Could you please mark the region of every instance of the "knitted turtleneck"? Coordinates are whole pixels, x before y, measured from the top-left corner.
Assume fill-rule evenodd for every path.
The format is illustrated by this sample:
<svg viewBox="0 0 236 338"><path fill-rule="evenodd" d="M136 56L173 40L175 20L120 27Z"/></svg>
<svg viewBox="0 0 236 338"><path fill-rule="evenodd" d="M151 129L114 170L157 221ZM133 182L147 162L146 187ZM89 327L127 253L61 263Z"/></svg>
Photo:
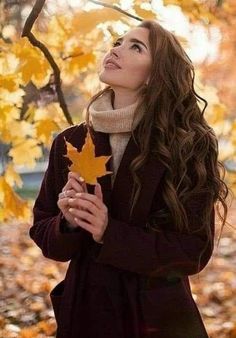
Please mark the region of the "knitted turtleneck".
<svg viewBox="0 0 236 338"><path fill-rule="evenodd" d="M122 108L117 109L113 109L112 104L111 91L105 92L102 96L98 97L89 107L89 120L92 125L94 130L106 133L109 133L109 139L112 152L112 169L113 173L111 177L112 179L112 186L114 181L119 165L128 142L131 135L132 122L133 124L133 129L137 126L142 117L142 113L135 114L135 110L138 104L138 101L132 104Z"/></svg>

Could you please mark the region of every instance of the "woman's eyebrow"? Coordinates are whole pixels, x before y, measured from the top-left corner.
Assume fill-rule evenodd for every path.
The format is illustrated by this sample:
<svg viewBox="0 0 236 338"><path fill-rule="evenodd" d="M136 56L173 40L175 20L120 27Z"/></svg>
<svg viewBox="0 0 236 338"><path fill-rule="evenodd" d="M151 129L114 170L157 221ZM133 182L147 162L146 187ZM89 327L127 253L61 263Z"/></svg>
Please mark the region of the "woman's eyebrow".
<svg viewBox="0 0 236 338"><path fill-rule="evenodd" d="M145 43L138 39L134 38L130 38L129 41L132 42L138 43L142 45L148 50L147 45L146 47ZM122 38L119 38L115 41L120 42L121 42L125 39Z"/></svg>

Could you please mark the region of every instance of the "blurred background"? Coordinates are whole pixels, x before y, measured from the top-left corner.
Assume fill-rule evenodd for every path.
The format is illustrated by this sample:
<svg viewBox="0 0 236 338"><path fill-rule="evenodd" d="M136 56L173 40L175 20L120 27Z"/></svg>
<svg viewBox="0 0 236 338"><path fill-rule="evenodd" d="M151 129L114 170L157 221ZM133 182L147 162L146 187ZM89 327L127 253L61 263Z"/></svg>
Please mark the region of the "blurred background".
<svg viewBox="0 0 236 338"><path fill-rule="evenodd" d="M162 0L144 1L136 0L98 1L60 0L62 1L0 0L0 203L0 337L19 337L24 338L54 337L56 325L49 298L49 292L63 277L68 264L54 262L44 258L39 250L29 237L28 233L32 218L32 207L47 165L48 155L53 137L64 128L83 120L85 108L90 97L102 87L98 80L98 75L101 59L116 37L137 24L143 19L155 19L167 29L176 34L195 66L196 74L195 90L209 102L204 116L216 132L219 142L219 156L226 169L225 180L235 194L236 184L236 93L235 89L236 73L236 2L232 0ZM216 242L214 254L207 267L199 275L191 277L191 285L194 298L197 303L209 334L213 338L236 338L236 205L234 199L230 206L228 221L231 225L226 226L222 232L218 225L216 229ZM31 23L34 40L28 38ZM33 6L37 3L41 10L32 12ZM31 22L26 20L33 14ZM61 80L57 77L60 69ZM221 237L217 244L220 233Z"/></svg>

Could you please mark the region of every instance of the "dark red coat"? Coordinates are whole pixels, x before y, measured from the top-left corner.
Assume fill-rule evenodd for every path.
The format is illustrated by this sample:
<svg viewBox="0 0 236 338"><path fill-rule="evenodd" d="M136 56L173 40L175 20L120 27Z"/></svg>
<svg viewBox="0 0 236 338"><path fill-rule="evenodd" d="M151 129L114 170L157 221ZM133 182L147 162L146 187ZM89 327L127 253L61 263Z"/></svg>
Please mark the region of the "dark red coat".
<svg viewBox="0 0 236 338"><path fill-rule="evenodd" d="M57 206L58 195L67 181L68 167L68 159L62 155L66 154L64 137L80 150L85 140L86 131L85 123L69 128L56 137L51 148L49 163L34 209L34 223L30 230L30 236L42 250L45 257L58 261L71 261L64 280L50 293L58 326L57 338L64 338L204 338L208 337L198 310L191 294L188 275L196 274L206 266L212 254L212 243L207 243L205 230L195 234L179 233L171 221L160 224L161 231L155 232L146 227L147 222L159 210L166 207L162 197L162 181L166 171L162 163L154 159L150 159L139 173L142 184L142 190L131 219L129 219L129 203L132 185L132 177L128 167L133 158L140 152L132 137L131 137L126 148L117 173L113 188L111 188L111 178L109 174L98 180L102 187L104 201L109 211L109 223L104 235L104 244L99 244L93 241L91 234L82 229L70 233L65 226L62 216ZM199 198L188 202L187 213L191 229L196 230L202 226L201 217L206 201L206 195L202 194ZM93 131L96 156L111 154L108 134ZM212 232L214 235L214 209L212 205ZM198 267L199 255L205 246L205 251ZM110 160L107 164L107 169L110 170ZM155 271L155 276L146 281ZM93 188L89 186L89 193Z"/></svg>

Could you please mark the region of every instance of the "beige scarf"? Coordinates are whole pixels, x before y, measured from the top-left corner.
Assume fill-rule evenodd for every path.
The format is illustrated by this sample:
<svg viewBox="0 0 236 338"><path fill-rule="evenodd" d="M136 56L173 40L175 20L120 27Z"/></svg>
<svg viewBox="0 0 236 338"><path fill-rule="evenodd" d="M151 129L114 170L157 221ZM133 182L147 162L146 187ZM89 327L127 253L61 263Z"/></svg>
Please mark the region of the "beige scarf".
<svg viewBox="0 0 236 338"><path fill-rule="evenodd" d="M133 130L137 126L142 117L142 113L135 114L135 110L138 104L138 101L132 104L122 108L117 109L113 109L112 104L111 95L111 91L106 92L92 103L89 108L89 119L95 131L101 131L99 132L109 133L109 139L112 152L112 169L113 173L111 177L112 179L112 185L113 185L116 174L125 149L131 135L131 129L133 123Z"/></svg>

